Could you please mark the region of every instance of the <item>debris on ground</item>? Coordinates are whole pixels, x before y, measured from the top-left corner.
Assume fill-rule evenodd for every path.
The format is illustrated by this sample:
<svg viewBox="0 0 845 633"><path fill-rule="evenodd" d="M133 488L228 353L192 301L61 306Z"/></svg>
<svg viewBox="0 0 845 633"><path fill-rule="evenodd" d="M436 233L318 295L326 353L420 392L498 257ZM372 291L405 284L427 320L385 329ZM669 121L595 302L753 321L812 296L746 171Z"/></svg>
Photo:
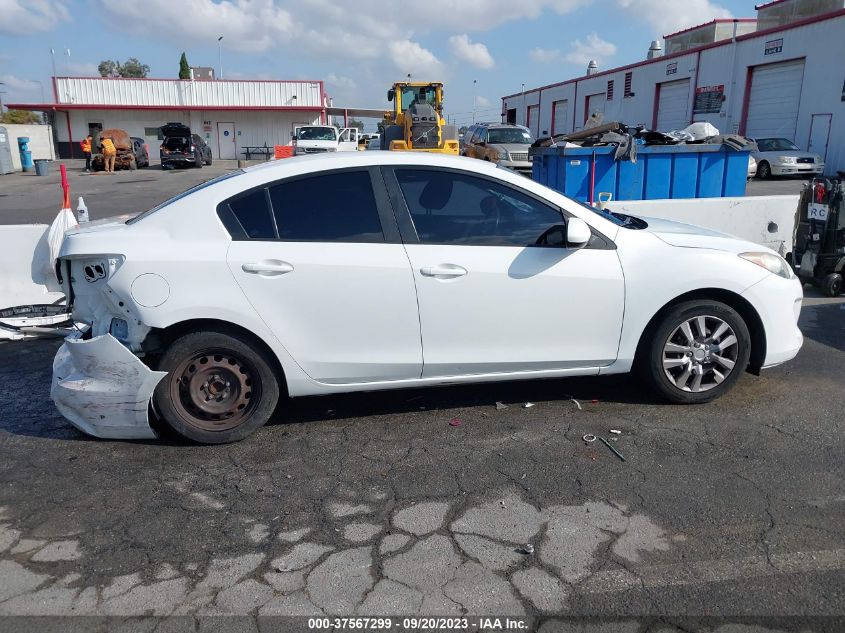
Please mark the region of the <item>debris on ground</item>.
<svg viewBox="0 0 845 633"><path fill-rule="evenodd" d="M461 419L455 418L454 418L449 421L449 425L453 427L457 427L461 425L462 423Z"/></svg>
<svg viewBox="0 0 845 633"><path fill-rule="evenodd" d="M584 442L589 443L595 442L597 438L596 435L592 434L585 434L582 438Z"/></svg>
<svg viewBox="0 0 845 633"><path fill-rule="evenodd" d="M506 405L503 403L499 401L498 400L495 404L497 410L501 410L509 408L508 407L508 405Z"/></svg>
<svg viewBox="0 0 845 633"><path fill-rule="evenodd" d="M609 432L616 435L621 435L622 433L622 431L617 429L610 429Z"/></svg>
<svg viewBox="0 0 845 633"><path fill-rule="evenodd" d="M621 461L625 462L626 460L624 456L617 450L603 437L597 438L608 447Z"/></svg>
<svg viewBox="0 0 845 633"><path fill-rule="evenodd" d="M583 410L582 406L581 406L580 402L573 397L569 396L571 397L569 399L576 404L576 405L579 410Z"/></svg>
<svg viewBox="0 0 845 633"><path fill-rule="evenodd" d="M525 404L524 402L523 408L530 408L535 406L535 403L530 402L526 402Z"/></svg>
<svg viewBox="0 0 845 633"><path fill-rule="evenodd" d="M520 552L526 555L530 555L533 554L535 550L533 545L529 543L523 545Z"/></svg>

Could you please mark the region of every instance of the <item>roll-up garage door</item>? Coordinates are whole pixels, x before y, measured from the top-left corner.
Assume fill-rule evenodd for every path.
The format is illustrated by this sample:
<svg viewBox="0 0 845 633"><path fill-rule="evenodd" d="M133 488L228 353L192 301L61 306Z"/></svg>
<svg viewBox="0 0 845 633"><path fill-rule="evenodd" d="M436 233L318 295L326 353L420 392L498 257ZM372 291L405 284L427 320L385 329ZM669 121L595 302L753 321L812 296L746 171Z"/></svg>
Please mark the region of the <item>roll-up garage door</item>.
<svg viewBox="0 0 845 633"><path fill-rule="evenodd" d="M798 116L804 70L804 59L800 60L755 67L752 72L750 93L745 132L751 138L777 137L786 138L794 142Z"/></svg>
<svg viewBox="0 0 845 633"><path fill-rule="evenodd" d="M563 134L571 131L568 120L568 100L558 100L553 103L552 126L551 134L556 135Z"/></svg>
<svg viewBox="0 0 845 633"><path fill-rule="evenodd" d="M685 128L688 124L688 112L691 101L690 92L690 82L688 78L683 80L661 83L658 94L657 124L656 129L663 132Z"/></svg>

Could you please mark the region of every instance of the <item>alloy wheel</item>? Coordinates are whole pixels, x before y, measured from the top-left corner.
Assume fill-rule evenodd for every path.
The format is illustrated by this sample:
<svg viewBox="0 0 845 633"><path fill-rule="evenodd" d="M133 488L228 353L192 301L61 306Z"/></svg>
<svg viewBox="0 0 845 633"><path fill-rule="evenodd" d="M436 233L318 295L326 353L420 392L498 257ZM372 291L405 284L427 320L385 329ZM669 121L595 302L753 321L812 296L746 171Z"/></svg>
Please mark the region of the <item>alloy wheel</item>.
<svg viewBox="0 0 845 633"><path fill-rule="evenodd" d="M671 383L680 390L696 393L707 391L720 385L735 368L739 352L739 341L734 331L726 321L714 316L701 315L687 319L674 329L664 345L662 357L663 370Z"/></svg>

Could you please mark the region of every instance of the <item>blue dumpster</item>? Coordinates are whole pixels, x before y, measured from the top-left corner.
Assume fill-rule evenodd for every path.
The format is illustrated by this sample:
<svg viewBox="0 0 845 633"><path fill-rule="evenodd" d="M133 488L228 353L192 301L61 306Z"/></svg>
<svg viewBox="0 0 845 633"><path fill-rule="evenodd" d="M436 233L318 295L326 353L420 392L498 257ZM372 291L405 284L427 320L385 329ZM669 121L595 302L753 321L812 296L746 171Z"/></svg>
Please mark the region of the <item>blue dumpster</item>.
<svg viewBox="0 0 845 633"><path fill-rule="evenodd" d="M533 155L533 179L579 201L586 202L590 200L590 183L591 167L595 162L593 200L598 199L599 192L611 192L614 200L627 200L699 198L745 195L749 150L737 150L721 144L660 145L638 146L636 163L614 159L615 146L565 148L561 147L544 148Z"/></svg>
<svg viewBox="0 0 845 633"><path fill-rule="evenodd" d="M34 167L31 152L28 148L28 144L30 141L29 137L17 137L21 162L23 172L28 172L32 171Z"/></svg>

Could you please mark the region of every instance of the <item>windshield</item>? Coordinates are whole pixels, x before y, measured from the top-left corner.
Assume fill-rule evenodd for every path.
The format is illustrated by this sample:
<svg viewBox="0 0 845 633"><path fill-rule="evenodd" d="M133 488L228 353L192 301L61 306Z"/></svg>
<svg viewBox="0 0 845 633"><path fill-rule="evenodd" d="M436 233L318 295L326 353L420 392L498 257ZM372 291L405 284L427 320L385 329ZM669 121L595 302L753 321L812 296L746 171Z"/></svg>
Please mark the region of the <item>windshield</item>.
<svg viewBox="0 0 845 633"><path fill-rule="evenodd" d="M520 128L490 128L488 131L488 144L531 144L533 141L530 133Z"/></svg>
<svg viewBox="0 0 845 633"><path fill-rule="evenodd" d="M761 152L762 151L800 151L796 145L790 141L784 138L769 138L767 139L757 139L757 144Z"/></svg>
<svg viewBox="0 0 845 633"><path fill-rule="evenodd" d="M133 224L138 221L175 202L191 194L214 184L244 173L243 169L239 169L222 175L197 185L185 191L130 219L125 223L128 225Z"/></svg>
<svg viewBox="0 0 845 633"><path fill-rule="evenodd" d="M436 95L434 88L424 87L411 87L407 86L402 88L401 96L402 110L407 110L414 101L418 99L422 102L426 102L434 108ZM424 92L424 96L420 94Z"/></svg>
<svg viewBox="0 0 845 633"><path fill-rule="evenodd" d="M337 132L335 128L331 127L303 127L298 130L296 140L308 140L331 141L337 140Z"/></svg>

